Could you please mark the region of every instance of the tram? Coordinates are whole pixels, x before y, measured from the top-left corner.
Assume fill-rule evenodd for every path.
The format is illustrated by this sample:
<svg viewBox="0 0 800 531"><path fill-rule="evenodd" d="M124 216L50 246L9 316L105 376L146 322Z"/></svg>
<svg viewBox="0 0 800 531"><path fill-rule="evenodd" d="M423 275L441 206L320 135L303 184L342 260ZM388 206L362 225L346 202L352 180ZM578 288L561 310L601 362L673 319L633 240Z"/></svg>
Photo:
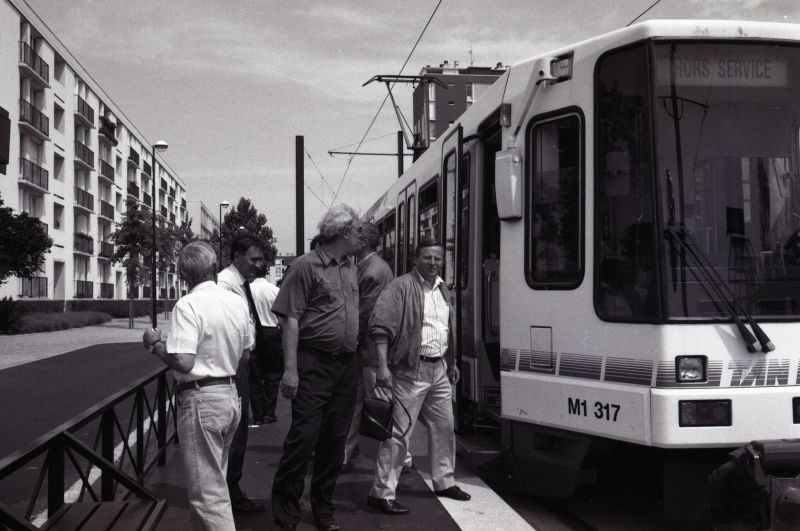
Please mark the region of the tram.
<svg viewBox="0 0 800 531"><path fill-rule="evenodd" d="M594 441L609 440L665 449L737 448L754 441L783 455L782 465L797 463L793 439L800 438L800 25L734 21L647 21L513 64L375 203L364 216L384 229L383 255L399 275L411 269L415 243L420 236L434 236L445 243L445 276L455 317L456 344L462 377L457 390L458 423L462 431L493 418L502 429L502 447L519 483L535 494L570 496L578 482L582 463Z"/></svg>

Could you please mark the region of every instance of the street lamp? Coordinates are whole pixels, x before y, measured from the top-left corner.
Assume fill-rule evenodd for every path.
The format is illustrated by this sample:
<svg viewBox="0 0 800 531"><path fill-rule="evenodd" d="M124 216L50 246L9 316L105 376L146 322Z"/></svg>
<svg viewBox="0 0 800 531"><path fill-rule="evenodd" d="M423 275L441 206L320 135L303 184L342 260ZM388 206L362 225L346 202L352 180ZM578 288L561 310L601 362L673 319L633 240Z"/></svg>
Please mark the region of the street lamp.
<svg viewBox="0 0 800 531"><path fill-rule="evenodd" d="M151 152L153 165L151 180L152 185L151 187L152 195L151 199L152 217L152 242L151 265L151 316L153 329L157 328L157 305L156 284L157 280L156 269L156 252L157 248L156 233L156 179L158 175L157 168L156 152L162 152L167 150L168 146L167 142L158 139L152 146Z"/></svg>
<svg viewBox="0 0 800 531"><path fill-rule="evenodd" d="M222 227L223 223L222 216L222 212L223 206L226 210L230 205L229 201L224 201L219 204L219 229L218 233L219 237L218 246L219 250L218 265L218 270L221 271L222 269Z"/></svg>

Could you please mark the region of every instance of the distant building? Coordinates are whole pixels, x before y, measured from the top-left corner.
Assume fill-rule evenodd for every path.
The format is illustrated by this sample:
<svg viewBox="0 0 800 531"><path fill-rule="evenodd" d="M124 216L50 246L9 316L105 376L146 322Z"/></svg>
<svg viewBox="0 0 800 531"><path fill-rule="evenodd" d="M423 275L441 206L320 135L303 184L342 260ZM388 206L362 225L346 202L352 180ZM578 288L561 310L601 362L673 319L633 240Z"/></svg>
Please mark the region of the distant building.
<svg viewBox="0 0 800 531"><path fill-rule="evenodd" d="M463 114L472 103L477 100L492 83L507 70L500 62L494 68L477 66L459 67L457 61L451 65L447 60L437 67L426 66L420 70L420 75L434 77L442 81L448 88L444 88L434 83L420 83L413 92L413 115L414 133L420 140L423 146L427 147Z"/></svg>
<svg viewBox="0 0 800 531"><path fill-rule="evenodd" d="M110 235L121 220L128 198L137 201L140 208L154 208L161 222L178 224L187 219L186 186L172 169L161 160L153 161L151 144L24 0L0 0L0 117L9 119L8 162L0 161L0 192L6 206L38 219L54 243L38 274L30 279L11 278L0 286L0 297L53 299L60 300L77 298L126 299L128 294L124 268L110 263L114 250ZM159 298L175 298L182 288L173 264L158 280ZM133 297L150 298L150 285L133 287Z"/></svg>
<svg viewBox="0 0 800 531"><path fill-rule="evenodd" d="M188 200L188 216L191 222L190 228L197 238L209 240L214 232L219 230L219 221L209 208L201 200Z"/></svg>
<svg viewBox="0 0 800 531"><path fill-rule="evenodd" d="M278 284L282 279L286 270L296 257L295 255L285 255L283 256L276 256L274 264L269 269L267 280L274 284Z"/></svg>

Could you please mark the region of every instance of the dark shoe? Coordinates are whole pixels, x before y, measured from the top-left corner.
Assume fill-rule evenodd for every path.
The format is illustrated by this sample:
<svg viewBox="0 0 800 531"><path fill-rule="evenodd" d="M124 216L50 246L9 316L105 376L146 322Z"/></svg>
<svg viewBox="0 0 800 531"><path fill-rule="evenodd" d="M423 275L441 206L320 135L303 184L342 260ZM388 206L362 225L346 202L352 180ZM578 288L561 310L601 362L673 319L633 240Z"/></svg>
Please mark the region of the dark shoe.
<svg viewBox="0 0 800 531"><path fill-rule="evenodd" d="M367 505L377 509L386 514L393 515L409 514L409 509L395 500L376 498L368 495L367 501Z"/></svg>
<svg viewBox="0 0 800 531"><path fill-rule="evenodd" d="M277 418L274 416L270 416L268 415L261 419L262 424L269 424L273 423L277 421Z"/></svg>
<svg viewBox="0 0 800 531"><path fill-rule="evenodd" d="M435 491L435 495L441 497L445 497L460 501L467 501L471 499L471 495L463 491L457 486L452 486L452 487L439 491Z"/></svg>
<svg viewBox="0 0 800 531"><path fill-rule="evenodd" d="M413 465L408 465L410 466L403 466L401 471L401 475L404 474L405 474L415 469Z"/></svg>
<svg viewBox="0 0 800 531"><path fill-rule="evenodd" d="M325 520L315 520L315 526L321 531L340 531L340 526L331 518Z"/></svg>
<svg viewBox="0 0 800 531"><path fill-rule="evenodd" d="M232 509L234 514L246 514L264 512L265 510L265 503L256 503L244 495L235 501L232 501Z"/></svg>

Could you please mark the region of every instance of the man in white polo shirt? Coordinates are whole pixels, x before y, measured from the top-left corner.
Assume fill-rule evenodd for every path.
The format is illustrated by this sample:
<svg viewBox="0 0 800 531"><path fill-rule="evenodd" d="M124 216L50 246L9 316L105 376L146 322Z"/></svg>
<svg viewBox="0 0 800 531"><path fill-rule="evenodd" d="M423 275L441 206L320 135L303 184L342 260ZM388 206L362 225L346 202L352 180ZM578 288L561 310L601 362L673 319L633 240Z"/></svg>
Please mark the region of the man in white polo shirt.
<svg viewBox="0 0 800 531"><path fill-rule="evenodd" d="M178 273L188 283L189 293L178 300L172 312L171 331L165 345L158 328L145 331L143 341L146 348L173 369L177 383L178 431L180 452L184 460L191 519L193 529L235 531L235 526L225 477L230 446L241 416L240 401L233 378L240 360L255 344L247 303L241 298L215 284L216 254L208 242L191 242L182 249L178 262Z"/></svg>

